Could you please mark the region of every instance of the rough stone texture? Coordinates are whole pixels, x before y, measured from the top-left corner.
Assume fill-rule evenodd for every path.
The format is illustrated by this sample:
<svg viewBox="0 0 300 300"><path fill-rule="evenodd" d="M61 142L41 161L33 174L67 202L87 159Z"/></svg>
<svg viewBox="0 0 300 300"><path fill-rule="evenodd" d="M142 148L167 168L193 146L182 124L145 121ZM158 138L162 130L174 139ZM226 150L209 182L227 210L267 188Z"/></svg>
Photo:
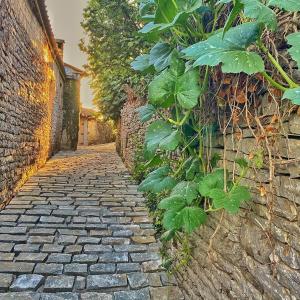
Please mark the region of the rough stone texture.
<svg viewBox="0 0 300 300"><path fill-rule="evenodd" d="M62 123L62 112L63 72L53 53L53 45L48 42L49 38L44 31L42 22L47 21L39 18L33 1L19 1L1 0L0 5L0 134L0 201L9 200L18 189L35 170L44 164L48 157L59 149Z"/></svg>
<svg viewBox="0 0 300 300"><path fill-rule="evenodd" d="M149 287L174 286L174 282L170 283L165 279L167 275L163 276L161 281L159 248L160 244L155 240L153 226L147 212L142 194L137 191L137 185L132 181L128 172L116 152L113 144L99 146L81 147L75 152L61 152L48 161L44 167L24 185L18 194L5 209L0 210L0 216L10 217L0 224L0 241L0 258L10 257L11 261L0 261L0 299L80 300L150 299ZM143 212L142 219L135 219L135 211ZM152 238L146 245L143 236ZM23 218L23 216L34 216L38 218ZM136 235L137 239L130 239ZM143 263L150 263L146 267Z"/></svg>
<svg viewBox="0 0 300 300"><path fill-rule="evenodd" d="M273 146L272 151L282 156L282 164L276 165L275 174L275 192L270 211L270 199L259 195L260 186L267 188L269 184L268 171L263 168L256 173L250 172L244 182L252 188L253 199L241 209L238 215L229 215L225 213L220 228L214 238L209 252L209 241L219 223L222 214L217 213L211 214L207 224L191 237L193 249L192 260L188 266L179 270L176 277L186 299L261 299L265 300L274 299L299 299L300 295L300 231L299 227L300 217L300 163L293 158L298 159L300 154L300 115L295 113L284 123L282 135ZM138 119L135 110L141 104L131 99L125 105L121 115L119 139L118 138L119 151L127 165L132 169L134 153L138 148L135 140L142 141L145 129ZM240 143L235 139L241 135L228 134L226 138L226 151L227 167L232 168L239 148L239 157L257 152L258 146L249 129L245 128L241 131L243 138ZM151 270L157 267L155 262L151 262L151 257L157 254L131 253L130 257L134 262L143 261L141 270ZM264 98L262 104L263 114L272 116L274 111L270 104ZM214 143L214 151L223 156L223 136ZM165 299L160 294L165 288L155 290L150 289L151 295L159 299ZM289 139L285 138L288 133ZM137 241L138 237L132 239Z"/></svg>

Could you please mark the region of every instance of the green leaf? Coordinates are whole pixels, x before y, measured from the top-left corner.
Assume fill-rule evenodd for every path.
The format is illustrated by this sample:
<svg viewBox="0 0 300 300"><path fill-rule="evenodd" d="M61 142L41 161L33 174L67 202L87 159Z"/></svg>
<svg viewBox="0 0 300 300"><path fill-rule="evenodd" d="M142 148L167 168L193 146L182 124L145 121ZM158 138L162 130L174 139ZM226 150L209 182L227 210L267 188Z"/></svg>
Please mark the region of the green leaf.
<svg viewBox="0 0 300 300"><path fill-rule="evenodd" d="M236 159L235 162L242 168L246 168L248 167L248 163L246 159L242 158L238 158L240 159Z"/></svg>
<svg viewBox="0 0 300 300"><path fill-rule="evenodd" d="M163 166L154 171L149 174L146 178L139 186L139 191L148 192L159 193L165 190L167 190L171 189L175 186L176 182L174 178L168 176L171 171L170 167L168 166Z"/></svg>
<svg viewBox="0 0 300 300"><path fill-rule="evenodd" d="M244 5L244 12L245 16L254 19L259 23L265 24L268 28L274 31L277 27L277 20L275 12L271 9L262 3L258 0L240 0Z"/></svg>
<svg viewBox="0 0 300 300"><path fill-rule="evenodd" d="M186 200L187 203L189 204L193 203L191 202L196 199L198 195L197 184L193 182L189 181L183 181L179 183L172 189L171 196L174 196L181 197Z"/></svg>
<svg viewBox="0 0 300 300"><path fill-rule="evenodd" d="M161 235L161 236L160 240L163 241L167 241L165 242L172 240L174 238L176 231L174 230L169 230L165 232Z"/></svg>
<svg viewBox="0 0 300 300"><path fill-rule="evenodd" d="M150 65L150 55L146 54L145 55L141 55L136 58L131 64L132 69L136 70L134 71L146 72L151 69L152 65L151 63Z"/></svg>
<svg viewBox="0 0 300 300"><path fill-rule="evenodd" d="M289 49L288 50L292 58L297 62L298 66L299 69L300 67L300 32L296 32L296 33L291 34L287 36L287 40L289 45L293 46Z"/></svg>
<svg viewBox="0 0 300 300"><path fill-rule="evenodd" d="M300 87L296 88L286 90L283 96L283 99L287 99L291 100L293 104L298 105L300 105Z"/></svg>
<svg viewBox="0 0 300 300"><path fill-rule="evenodd" d="M165 229L170 230L177 230L181 227L177 225L175 222L175 217L177 216L177 212L172 210L168 210L164 213L163 220L163 225Z"/></svg>
<svg viewBox="0 0 300 300"><path fill-rule="evenodd" d="M159 0L158 3L158 5L155 16L155 23L157 24L164 23L168 23L172 22L175 16L177 15L178 11L178 6L176 5L176 1L164 0Z"/></svg>
<svg viewBox="0 0 300 300"><path fill-rule="evenodd" d="M149 9L151 9L155 4L155 0L141 0L140 2L139 9L139 13L142 17L143 16L148 13L149 13Z"/></svg>
<svg viewBox="0 0 300 300"><path fill-rule="evenodd" d="M299 0L271 0L268 2L268 6L276 6L287 11L297 12L300 11L300 4Z"/></svg>
<svg viewBox="0 0 300 300"><path fill-rule="evenodd" d="M155 113L155 107L153 105L149 104L140 107L135 110L139 113L139 115L141 122L146 122L150 120L153 116Z"/></svg>
<svg viewBox="0 0 300 300"><path fill-rule="evenodd" d="M155 30L159 30L157 29L161 27L161 25L159 24L155 24L154 22L150 22L146 24L143 28L138 31L139 33L146 34L151 32Z"/></svg>
<svg viewBox="0 0 300 300"><path fill-rule="evenodd" d="M194 158L190 166L186 171L186 179L189 180L193 180L195 176L199 171L200 167L200 162L198 158Z"/></svg>
<svg viewBox="0 0 300 300"><path fill-rule="evenodd" d="M147 130L145 136L146 148L153 152L158 148L171 151L175 150L179 144L180 140L180 135L178 131L174 130L170 124L162 120L158 120L154 122L147 128Z"/></svg>
<svg viewBox="0 0 300 300"><path fill-rule="evenodd" d="M175 88L175 84L173 75L168 71L170 70L164 70L160 75L156 76L153 80L149 85L149 101L154 105L160 106L164 108L166 108L173 104L175 100L174 95Z"/></svg>
<svg viewBox="0 0 300 300"><path fill-rule="evenodd" d="M166 137L161 141L159 145L160 149L170 151L174 151L178 146L181 140L180 132L177 130L175 131L173 131L170 135Z"/></svg>
<svg viewBox="0 0 300 300"><path fill-rule="evenodd" d="M216 189L214 188L224 189L224 170L222 169L218 169L213 172L205 176L199 183L198 189L200 193L203 197L210 197L211 190Z"/></svg>
<svg viewBox="0 0 300 300"><path fill-rule="evenodd" d="M149 63L154 65L155 71L160 72L170 65L172 51L173 51L169 44L165 43L158 43L151 49L149 59Z"/></svg>
<svg viewBox="0 0 300 300"><path fill-rule="evenodd" d="M225 33L230 29L235 21L239 14L242 10L244 6L243 5L240 1L241 0L237 0L235 3L233 8L229 16L226 21L225 25L224 26L222 38L224 38Z"/></svg>
<svg viewBox="0 0 300 300"><path fill-rule="evenodd" d="M179 211L186 206L186 202L184 198L182 196L176 195L172 196L172 194L170 197L162 199L159 204L158 207L160 209L168 210Z"/></svg>
<svg viewBox="0 0 300 300"><path fill-rule="evenodd" d="M176 84L176 93L178 101L181 106L186 109L190 109L196 106L198 102L198 99L201 93L201 90L199 84L199 72L196 70L190 70L182 75L178 80Z"/></svg>
<svg viewBox="0 0 300 300"><path fill-rule="evenodd" d="M222 71L225 73L237 73L244 72L248 74L251 74L264 71L264 64L262 58L256 53L247 51L248 46L255 42L258 38L260 34L260 26L256 23L247 23L231 28L222 40L222 31L212 36L205 41L193 45L184 50L185 57L190 59L195 60L194 66L204 65L215 66L222 62Z"/></svg>
<svg viewBox="0 0 300 300"><path fill-rule="evenodd" d="M142 169L146 170L146 169L155 167L161 164L162 164L163 160L161 159L160 155L155 155L154 157L149 160L146 164L144 164Z"/></svg>
<svg viewBox="0 0 300 300"><path fill-rule="evenodd" d="M183 228L184 231L190 234L191 233L201 225L205 223L207 216L203 209L202 209L198 207L184 207L174 218L174 227L177 228Z"/></svg>
<svg viewBox="0 0 300 300"><path fill-rule="evenodd" d="M229 198L227 193L222 189L218 188L215 188L211 190L209 194L210 196L213 200L214 207L218 209L223 208L225 208L226 204L227 203L229 202Z"/></svg>

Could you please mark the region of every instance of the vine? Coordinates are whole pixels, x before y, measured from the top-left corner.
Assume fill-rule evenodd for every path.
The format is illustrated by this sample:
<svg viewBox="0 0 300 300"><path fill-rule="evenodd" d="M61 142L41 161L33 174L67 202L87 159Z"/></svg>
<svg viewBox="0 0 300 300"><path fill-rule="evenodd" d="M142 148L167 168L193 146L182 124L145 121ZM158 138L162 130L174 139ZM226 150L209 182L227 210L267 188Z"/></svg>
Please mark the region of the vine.
<svg viewBox="0 0 300 300"><path fill-rule="evenodd" d="M300 10L300 2L289 0L222 0L218 1L186 0L143 0L140 4L140 14L145 26L139 31L145 39L157 42L148 54L142 54L131 63L134 70L156 75L149 85L148 92L149 103L138 110L143 122L156 118L146 130L144 156L149 173L140 185L139 190L155 195L158 200L157 207L162 213L162 224L165 230L162 239L167 242L173 239L181 240L205 223L209 214L219 211L236 214L243 203L251 200L250 187L243 184L249 173L266 167L269 171L268 192L262 183L258 189L261 196L270 195L268 202L271 225L275 166L277 162L273 149L282 126L282 121L300 102L300 86L293 77L293 72L286 68L275 47L276 34L282 27L281 21L284 14L297 14ZM217 139L218 132L223 133L224 147L230 130L238 142L238 146L232 168L228 168L225 149L221 158L218 153L212 153L212 145ZM288 61L292 59L300 67L300 34L297 23L284 37L283 43L288 51ZM238 124L243 121L248 127L248 132L257 139L258 151L238 157L239 149L245 129ZM271 119L261 115L257 110L259 99L267 94L276 107L276 111ZM267 235L270 229L264 228ZM186 238L183 246L186 250Z"/></svg>

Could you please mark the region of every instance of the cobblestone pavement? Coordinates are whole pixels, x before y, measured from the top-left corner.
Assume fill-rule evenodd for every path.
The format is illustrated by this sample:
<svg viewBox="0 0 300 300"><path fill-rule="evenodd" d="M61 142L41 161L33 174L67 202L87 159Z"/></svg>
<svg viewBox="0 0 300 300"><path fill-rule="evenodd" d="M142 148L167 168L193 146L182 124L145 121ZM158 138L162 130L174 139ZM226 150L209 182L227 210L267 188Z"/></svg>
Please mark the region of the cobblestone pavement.
<svg viewBox="0 0 300 300"><path fill-rule="evenodd" d="M99 300L112 300L183 299L175 281L160 270L159 244L155 240L153 226L145 208L144 199L131 179L122 162L115 152L113 144L81 148L76 152L61 152L53 158L32 178L26 184L6 208L0 212L0 300Z"/></svg>

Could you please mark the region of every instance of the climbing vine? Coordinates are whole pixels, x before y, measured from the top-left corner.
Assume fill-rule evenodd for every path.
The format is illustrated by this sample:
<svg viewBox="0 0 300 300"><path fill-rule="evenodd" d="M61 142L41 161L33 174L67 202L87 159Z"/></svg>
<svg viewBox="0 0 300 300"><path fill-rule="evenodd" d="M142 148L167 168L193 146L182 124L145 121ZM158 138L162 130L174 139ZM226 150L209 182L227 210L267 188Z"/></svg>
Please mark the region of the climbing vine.
<svg viewBox="0 0 300 300"><path fill-rule="evenodd" d="M242 184L249 171L260 169L268 163L270 186L272 190L272 179L274 175L274 160L270 146L281 117L300 103L300 86L293 77L293 70L285 66L276 49L276 41L280 38L281 46L287 48L288 61L295 60L294 69L300 66L300 34L297 23L281 36L278 32L282 25L282 15L291 17L300 11L300 2L292 0L209 0L143 0L140 4L140 15L145 25L139 32L146 40L155 43L149 53L143 53L132 62L132 69L143 73L155 75L148 88L148 104L138 109L142 123L153 120L146 130L143 168L149 173L139 186L140 190L156 196L158 200L156 209L162 210L162 222L165 232L162 237L165 241L177 238L184 242L183 236L189 235L207 220L209 214L222 210L234 215L238 212L241 204L251 199L250 188ZM257 151L248 156L235 157L234 164L239 170L232 172L226 167L225 148L223 158L212 151L212 145L218 131L224 134L224 140L230 124L237 127L241 117L256 138L264 142L264 148L258 147ZM257 112L257 97L266 93L282 105L266 127ZM260 193L265 194L264 188L260 187ZM253 131L254 124L259 133Z"/></svg>

